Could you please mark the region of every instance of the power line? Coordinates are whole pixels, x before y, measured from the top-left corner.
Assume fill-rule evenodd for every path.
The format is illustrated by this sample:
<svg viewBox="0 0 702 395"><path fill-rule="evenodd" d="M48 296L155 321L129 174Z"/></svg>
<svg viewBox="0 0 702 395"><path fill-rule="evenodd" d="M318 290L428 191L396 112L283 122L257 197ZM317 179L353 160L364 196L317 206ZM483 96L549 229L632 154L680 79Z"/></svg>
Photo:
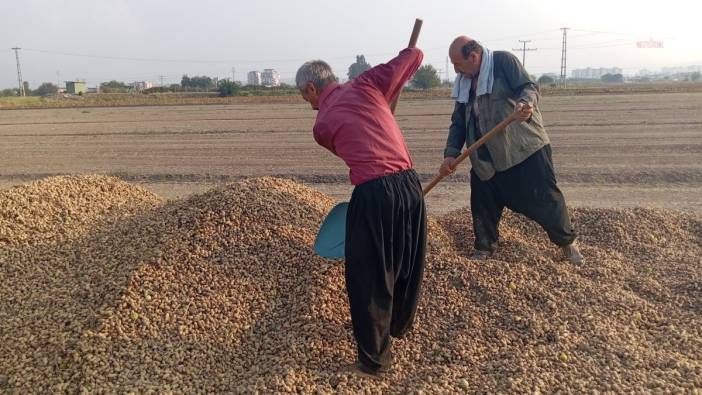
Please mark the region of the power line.
<svg viewBox="0 0 702 395"><path fill-rule="evenodd" d="M572 47L571 49L575 50L592 49L605 48L623 46L635 45L637 41L626 41L618 40L616 41L604 42L596 44L588 44L577 46Z"/></svg>
<svg viewBox="0 0 702 395"><path fill-rule="evenodd" d="M562 28L534 32L512 36L507 36L484 39L488 42L496 42L518 38L544 37L537 40L552 42L557 39L554 33L559 30L563 30L562 47L544 47L540 45L538 51L561 50L562 55L561 62L561 83L565 86L567 67L566 55L567 49L567 30L571 30L571 50L581 51L601 48L620 47L635 44L634 38L631 34L605 31L569 28ZM285 69L291 66L285 66L286 62L300 62L308 59L273 59L253 60L183 59L124 57L107 54L99 55L83 53L64 52L41 49L21 48L25 51L63 56L70 56L99 59L144 62L184 63L188 64L218 64L227 63L239 66L250 63L283 63L276 65ZM19 59L19 47L11 49L16 53L20 93L24 90ZM522 52L522 63L525 64L525 56L526 52L537 48L527 48L526 43L532 41L520 39L523 48L513 50ZM572 44L574 39L600 35L600 40L584 40L590 42ZM334 59L352 59L354 56L336 56L324 57L332 63L342 63ZM446 51L446 46L423 48L426 54L436 51ZM366 54L367 58L384 56L397 54L397 51L381 53ZM294 75L295 71L280 72L281 75ZM445 71L448 79L450 69L448 63ZM235 80L235 71L232 67L232 79Z"/></svg>
<svg viewBox="0 0 702 395"><path fill-rule="evenodd" d="M50 54L64 56L82 57L89 58L111 60L119 60L143 62L177 63L194 63L203 64L232 63L263 63L267 62L271 63L276 62L299 61L303 61L303 59L281 59L259 60L204 60L182 59L169 59L128 57L124 57L105 55L99 55L85 54L37 49L33 49L25 48L25 51Z"/></svg>
<svg viewBox="0 0 702 395"><path fill-rule="evenodd" d="M523 44L523 48L521 49L513 49L513 51L522 51L522 65L525 66L525 53L528 51L535 51L538 49L536 48L528 48L527 49L526 44L532 41L530 40L517 40Z"/></svg>
<svg viewBox="0 0 702 395"><path fill-rule="evenodd" d="M22 77L21 70L19 55L19 50L22 49L18 47L14 47L11 49L15 51L16 58L17 72L18 78L19 92L22 97L26 96L23 79Z"/></svg>
<svg viewBox="0 0 702 395"><path fill-rule="evenodd" d="M477 41L483 41L488 42L486 41L496 42L501 41L512 40L516 38L528 37L545 34L548 33L553 33L559 30L560 29L550 29L552 30L547 30L543 31L530 33L511 36L506 36L504 37L487 39L479 40Z"/></svg>
<svg viewBox="0 0 702 395"><path fill-rule="evenodd" d="M570 30L581 32L591 33L600 34L619 35L630 35L630 33L613 32L603 31L594 30L580 29L572 29Z"/></svg>
<svg viewBox="0 0 702 395"><path fill-rule="evenodd" d="M301 58L291 59L266 59L256 60L246 59L238 60L224 59L220 60L214 59L210 60L190 59L147 58L131 57L124 57L108 55L101 55L56 51L43 49L23 48L24 51L64 56L80 57L98 59L142 62L175 63L212 64L228 63L230 64L259 63L301 62L307 60ZM518 37L525 37L544 34L553 32L558 29L525 34L518 36L508 36L484 40L493 42L511 39ZM601 34L619 34L613 33L584 30L578 30L587 33L573 36L572 38ZM386 52L384 53L376 53L366 54L366 57L377 57L397 54L394 52ZM445 51L446 47L442 46L440 47L425 48L422 50L426 53L440 50ZM354 58L350 55L325 57L328 60ZM538 49L550 50L556 48L540 48ZM597 45L601 43L591 43Z"/></svg>
<svg viewBox="0 0 702 395"><path fill-rule="evenodd" d="M446 81L448 84L449 80L449 58L447 55L446 60L446 70L445 68Z"/></svg>
<svg viewBox="0 0 702 395"><path fill-rule="evenodd" d="M24 51L64 56L80 57L110 60L118 60L142 62L169 63L184 63L207 64L216 64L227 63L231 64L254 63L272 63L295 62L302 62L310 59L297 58L295 59L273 59L251 60L204 60L182 59L149 58L127 57L122 57L106 55L98 55L74 53L39 49L33 49L25 48ZM384 56L398 53L396 52L387 53L367 54L366 57L375 56ZM343 56L327 57L327 59L343 59L352 58L351 54Z"/></svg>
<svg viewBox="0 0 702 395"><path fill-rule="evenodd" d="M631 41L634 39L628 38L618 38L620 39L613 40L599 41L582 43L578 45L572 46L568 49L572 50L595 49L621 46L634 45L641 40ZM562 50L562 47L540 47L539 50ZM571 41L576 37L580 37L583 35L577 35L575 36L568 36ZM676 39L672 35L667 37L663 37L663 39Z"/></svg>
<svg viewBox="0 0 702 395"><path fill-rule="evenodd" d="M119 60L144 62L181 63L212 64L223 63L232 63L236 64L249 63L271 63L294 62L301 62L309 60L300 58L292 59L285 59L237 60L204 60L153 58L127 57L67 52L32 48L24 48L25 51L57 55L110 60ZM483 41L502 41L522 37L526 37L555 32L557 29L539 31L515 36L507 36L489 39ZM373 53L364 55L368 57L393 55L398 52L386 52L382 53ZM437 47L423 49L424 53L437 50L446 50L447 46ZM327 57L325 59L339 59L354 58L350 55Z"/></svg>

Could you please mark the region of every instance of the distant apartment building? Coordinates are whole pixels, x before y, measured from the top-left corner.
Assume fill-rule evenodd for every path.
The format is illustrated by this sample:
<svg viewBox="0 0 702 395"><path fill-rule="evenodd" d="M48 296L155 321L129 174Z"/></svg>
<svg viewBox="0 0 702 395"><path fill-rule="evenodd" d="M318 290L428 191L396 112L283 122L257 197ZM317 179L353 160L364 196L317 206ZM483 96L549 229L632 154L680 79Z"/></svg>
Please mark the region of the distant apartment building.
<svg viewBox="0 0 702 395"><path fill-rule="evenodd" d="M571 74L572 78L577 79L601 79L601 77L607 74L623 74L623 69L615 67L609 68L592 68L588 67L583 69L576 69L572 70Z"/></svg>
<svg viewBox="0 0 702 395"><path fill-rule="evenodd" d="M141 92L147 89L153 88L154 86L153 82L147 81L134 81L136 82L132 82L131 86L134 91Z"/></svg>
<svg viewBox="0 0 702 395"><path fill-rule="evenodd" d="M257 71L250 71L247 75L247 79L248 85L255 86L261 86L262 84L262 77L261 72Z"/></svg>
<svg viewBox="0 0 702 395"><path fill-rule="evenodd" d="M262 85L269 87L275 87L280 86L280 75L276 70L272 69L265 69L261 74Z"/></svg>
<svg viewBox="0 0 702 395"><path fill-rule="evenodd" d="M255 86L275 87L280 86L281 81L280 78L280 74L276 70L272 69L264 69L264 72L254 71L250 71L247 75L247 79L248 85Z"/></svg>

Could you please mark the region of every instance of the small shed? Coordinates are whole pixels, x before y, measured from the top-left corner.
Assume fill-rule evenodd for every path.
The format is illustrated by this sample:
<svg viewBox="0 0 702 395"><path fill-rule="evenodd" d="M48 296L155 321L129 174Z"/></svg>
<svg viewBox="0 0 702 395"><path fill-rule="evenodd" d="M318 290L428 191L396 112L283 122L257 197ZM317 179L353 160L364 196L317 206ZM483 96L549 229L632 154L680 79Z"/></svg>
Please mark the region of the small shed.
<svg viewBox="0 0 702 395"><path fill-rule="evenodd" d="M80 94L87 93L88 89L85 81L75 80L77 81L66 81L66 89L67 93L74 94Z"/></svg>

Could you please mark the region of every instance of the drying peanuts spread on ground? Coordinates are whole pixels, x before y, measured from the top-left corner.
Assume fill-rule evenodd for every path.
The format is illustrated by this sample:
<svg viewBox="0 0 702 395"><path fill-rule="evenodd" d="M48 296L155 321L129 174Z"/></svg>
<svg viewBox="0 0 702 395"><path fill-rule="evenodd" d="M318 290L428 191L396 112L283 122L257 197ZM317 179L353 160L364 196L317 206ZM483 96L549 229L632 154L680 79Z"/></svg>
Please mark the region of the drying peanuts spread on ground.
<svg viewBox="0 0 702 395"><path fill-rule="evenodd" d="M473 244L469 209L429 218L426 271L415 326L407 338L393 341L393 369L378 379L361 379L337 371L341 362L355 357L345 290L343 261L324 260L313 253L312 246L319 225L335 202L327 196L294 181L263 177L243 180L180 200L165 200L137 186L106 176L53 177L0 192L0 392L19 393L169 393L485 393L693 392L702 386L702 218L659 209L573 209L570 214L579 225L580 244L590 263L579 268L562 261L558 251L534 223L512 212L504 217L500 249L486 262L467 260Z"/></svg>

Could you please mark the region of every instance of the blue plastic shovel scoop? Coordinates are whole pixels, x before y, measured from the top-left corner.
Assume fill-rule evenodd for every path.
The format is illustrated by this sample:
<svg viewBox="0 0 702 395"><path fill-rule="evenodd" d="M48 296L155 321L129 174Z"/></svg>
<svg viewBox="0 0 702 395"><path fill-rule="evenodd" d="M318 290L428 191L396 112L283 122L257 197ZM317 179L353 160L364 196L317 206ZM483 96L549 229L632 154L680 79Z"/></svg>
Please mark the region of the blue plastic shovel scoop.
<svg viewBox="0 0 702 395"><path fill-rule="evenodd" d="M322 257L329 259L341 259L345 257L346 217L347 216L348 202L343 202L335 206L326 217L317 235L314 247L315 253Z"/></svg>

